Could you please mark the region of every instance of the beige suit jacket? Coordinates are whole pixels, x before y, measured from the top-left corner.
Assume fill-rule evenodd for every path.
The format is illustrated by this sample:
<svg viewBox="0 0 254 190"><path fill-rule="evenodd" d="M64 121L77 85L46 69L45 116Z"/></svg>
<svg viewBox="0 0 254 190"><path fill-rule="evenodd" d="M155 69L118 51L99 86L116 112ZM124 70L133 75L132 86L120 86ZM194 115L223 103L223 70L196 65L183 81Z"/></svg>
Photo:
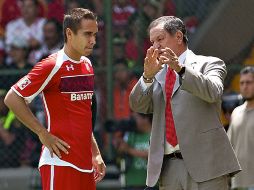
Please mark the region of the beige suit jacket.
<svg viewBox="0 0 254 190"><path fill-rule="evenodd" d="M191 51L187 49L185 64L186 70L183 79L180 77L180 86L173 92L171 104L179 146L187 169L193 179L197 182L203 182L227 174L235 174L241 170L240 166L224 129L220 121L220 116L221 96L223 93L223 82L226 75L226 68L224 62L218 58L196 55ZM149 88L141 84L142 77L134 87L130 95L130 106L133 111L143 113L153 113L153 118L148 161L147 185L151 187L155 185L159 178L162 166L164 153L165 133L165 105L166 97L164 87L165 83L166 67L156 74L153 84Z"/></svg>

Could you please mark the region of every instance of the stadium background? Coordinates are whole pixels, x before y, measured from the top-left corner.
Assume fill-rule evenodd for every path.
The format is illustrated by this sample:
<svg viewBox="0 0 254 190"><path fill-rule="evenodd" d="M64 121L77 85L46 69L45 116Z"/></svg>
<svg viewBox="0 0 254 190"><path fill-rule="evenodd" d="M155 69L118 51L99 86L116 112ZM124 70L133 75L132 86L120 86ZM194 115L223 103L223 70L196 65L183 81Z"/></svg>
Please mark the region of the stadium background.
<svg viewBox="0 0 254 190"><path fill-rule="evenodd" d="M107 173L105 179L99 184L97 189L119 189L124 188L124 170L121 169L117 155L114 149L114 135L108 124L117 122L127 119L130 114L128 110L122 114L117 112L117 107L121 106L115 100L119 98L116 94L115 90L118 80L115 78L116 66L120 62L125 62L128 69L128 77L127 84L132 82L142 74L142 68L144 53L149 45L146 29L151 19L155 18L160 15L174 15L179 17L184 20L188 30L189 46L195 53L220 57L227 63L228 75L225 82L225 90L223 98L222 121L227 129L231 110L240 103L239 90L238 84L239 80L239 72L241 68L247 65L254 65L254 15L253 13L254 1L246 0L152 0L91 0L81 1L76 0L76 5L94 10L98 16L99 29L100 29L97 40L97 44L93 53L90 57L94 65L96 76L96 94L98 103L97 108L97 119L95 129L95 133L107 164ZM17 139L16 145L8 148L8 154L6 154L4 146L0 136L0 160L5 156L5 164L0 166L0 190L15 189L35 189L41 189L39 176L36 167L40 151L40 145L35 136L25 129ZM44 17L61 21L61 15L71 7L72 0L40 0L40 14ZM20 69L9 67L3 67L0 65L0 96L3 96L10 86L19 78L27 73L28 69ZM0 50L0 63L6 62L8 66L8 51L5 45L5 24L1 23ZM12 7L16 1L8 0L0 0L0 18L3 22L3 17L8 8ZM32 107L39 119L44 122L43 108L40 105L40 99L36 99ZM21 161L17 160L17 153L23 150ZM12 115L10 114L7 118L12 122ZM2 124L2 127L8 130L8 126ZM17 127L24 128L18 122ZM22 149L25 143L27 149ZM21 15L17 14L16 19ZM13 166L13 162L18 163Z"/></svg>

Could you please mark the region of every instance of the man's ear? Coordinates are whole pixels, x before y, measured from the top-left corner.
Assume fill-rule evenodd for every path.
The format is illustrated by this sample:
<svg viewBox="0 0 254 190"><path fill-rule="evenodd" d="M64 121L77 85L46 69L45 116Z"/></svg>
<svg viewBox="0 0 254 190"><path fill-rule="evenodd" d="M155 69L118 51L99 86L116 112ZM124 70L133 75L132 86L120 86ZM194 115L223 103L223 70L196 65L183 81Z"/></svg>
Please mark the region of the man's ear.
<svg viewBox="0 0 254 190"><path fill-rule="evenodd" d="M178 30L175 35L176 35L178 45L179 43L180 45L183 41L183 33L182 32Z"/></svg>
<svg viewBox="0 0 254 190"><path fill-rule="evenodd" d="M73 34L72 30L69 28L67 28L66 31L66 35L67 39L71 39Z"/></svg>

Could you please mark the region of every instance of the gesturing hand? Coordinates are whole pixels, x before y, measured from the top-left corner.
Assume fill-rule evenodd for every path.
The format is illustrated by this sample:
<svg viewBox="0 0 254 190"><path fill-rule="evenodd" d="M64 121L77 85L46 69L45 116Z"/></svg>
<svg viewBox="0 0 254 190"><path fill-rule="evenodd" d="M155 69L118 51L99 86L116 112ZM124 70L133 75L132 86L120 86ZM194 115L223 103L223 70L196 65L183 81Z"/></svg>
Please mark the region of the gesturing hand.
<svg viewBox="0 0 254 190"><path fill-rule="evenodd" d="M98 156L94 157L92 161L93 161L93 165L95 172L94 170L94 174L95 182L97 183L102 180L102 179L105 175L106 171L106 167L105 163L104 163L102 158L101 155L96 155Z"/></svg>
<svg viewBox="0 0 254 190"><path fill-rule="evenodd" d="M144 62L144 76L147 78L152 78L162 69L162 65L163 63L158 60L159 50L154 48L155 47L150 47L147 51L146 56Z"/></svg>
<svg viewBox="0 0 254 190"><path fill-rule="evenodd" d="M51 134L46 130L44 130L38 134L38 136L42 144L46 146L49 150L52 158L54 152L60 159L61 157L61 151L62 151L66 154L68 154L69 153L67 149L71 148L70 147L66 142Z"/></svg>
<svg viewBox="0 0 254 190"><path fill-rule="evenodd" d="M168 64L169 67L177 72L179 72L180 71L182 66L181 65L178 60L178 58L176 54L169 48L164 48L166 49L161 49L160 57L159 58L159 62L161 62L165 64Z"/></svg>

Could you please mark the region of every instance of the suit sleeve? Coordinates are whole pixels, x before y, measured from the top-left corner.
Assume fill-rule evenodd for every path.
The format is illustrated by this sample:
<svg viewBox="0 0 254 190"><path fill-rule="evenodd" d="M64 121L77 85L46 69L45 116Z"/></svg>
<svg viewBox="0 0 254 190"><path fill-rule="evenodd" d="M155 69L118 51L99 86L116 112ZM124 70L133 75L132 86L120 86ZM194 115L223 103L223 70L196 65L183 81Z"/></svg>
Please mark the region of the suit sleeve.
<svg viewBox="0 0 254 190"><path fill-rule="evenodd" d="M152 113L153 111L153 103L152 99L153 93L153 84L149 86L146 86L143 81L142 76L137 83L133 88L130 94L129 99L130 108L134 111L140 113L146 113L144 114Z"/></svg>
<svg viewBox="0 0 254 190"><path fill-rule="evenodd" d="M217 58L212 58L212 61L208 62L204 65L204 67L201 72L195 70L190 67L186 67L184 79L181 80L182 84L181 89L186 91L202 99L207 102L211 103L216 102L220 100L223 93L224 88L223 84L227 73L225 63L221 60Z"/></svg>

